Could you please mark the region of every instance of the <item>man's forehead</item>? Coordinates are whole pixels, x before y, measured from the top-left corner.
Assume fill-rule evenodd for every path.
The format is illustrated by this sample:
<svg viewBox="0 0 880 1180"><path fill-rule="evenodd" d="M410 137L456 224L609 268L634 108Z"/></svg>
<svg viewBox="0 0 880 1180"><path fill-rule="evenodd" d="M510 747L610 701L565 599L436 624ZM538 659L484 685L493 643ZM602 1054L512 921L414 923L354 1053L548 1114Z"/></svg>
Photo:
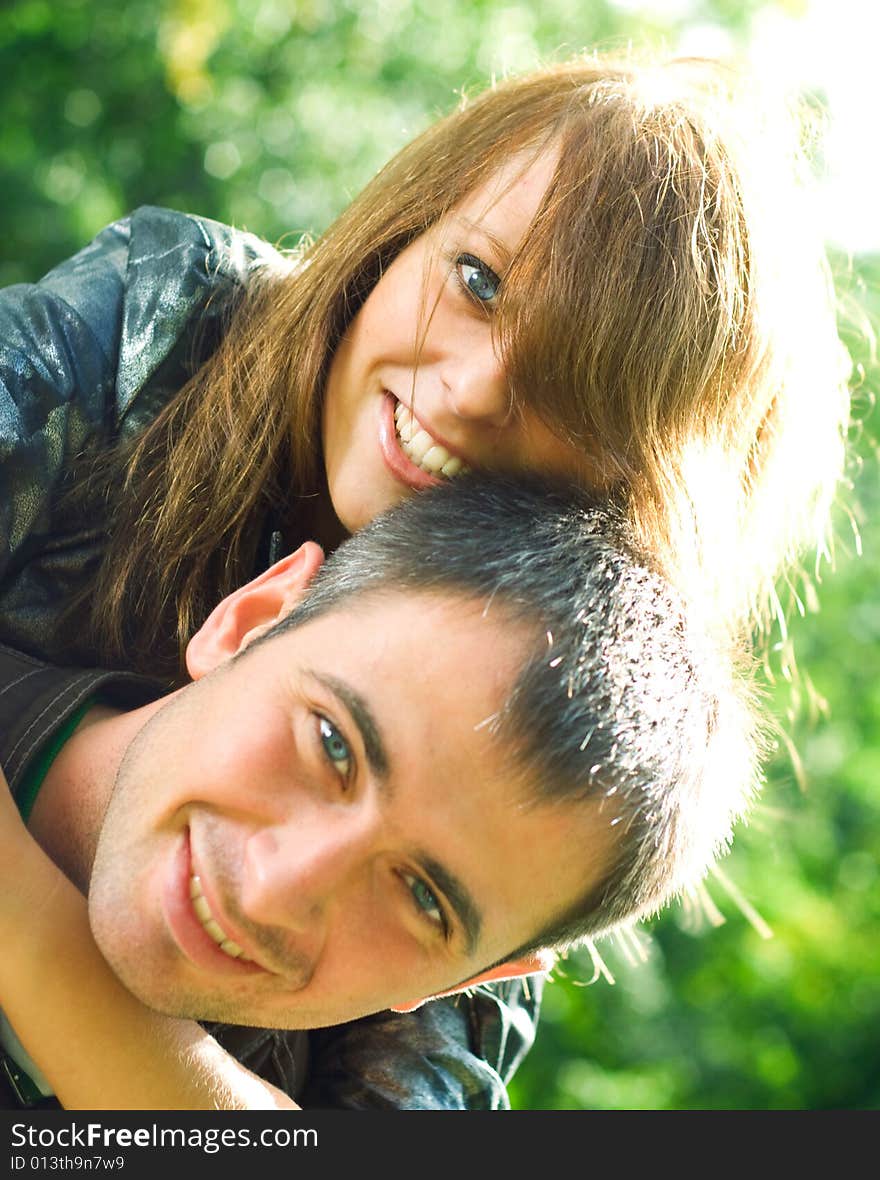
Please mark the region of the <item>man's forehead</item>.
<svg viewBox="0 0 880 1180"><path fill-rule="evenodd" d="M455 588L423 586L405 588L384 584L321 603L318 611L293 629L308 640L308 673L334 681L349 699L355 698L394 731L403 723L439 733L442 729L467 738L475 733L497 773L517 782L519 795L533 800L537 788L524 780L518 744L510 743L505 724L506 711L526 663L545 633L538 635L498 596L477 594ZM463 706L480 696L485 707L469 714ZM400 706L399 715L387 719L387 704L393 698ZM319 657L314 656L314 641L319 636ZM378 677L382 678L383 690L377 693Z"/></svg>
<svg viewBox="0 0 880 1180"><path fill-rule="evenodd" d="M526 660L531 636L524 624L515 620L500 600L444 590L385 587L341 599L305 622L301 631L310 649L319 635L324 669L331 676L344 667L367 698L371 696L374 679L379 676L393 690L399 689L406 704L414 709L420 704L434 718L450 712L465 685L474 690L479 684L482 694L499 710L508 700ZM434 678L437 682L427 694L416 692L417 683ZM493 718L481 716L476 721L487 725Z"/></svg>
<svg viewBox="0 0 880 1180"><path fill-rule="evenodd" d="M503 596L456 586L425 584L405 586L382 582L349 591L318 590L313 601L309 596L290 616L291 627L303 627L322 619L334 622L361 624L368 615L373 622L381 615L390 631L394 626L394 616L402 611L417 618L427 628L441 628L451 641L472 639L476 628L484 628L486 633L503 630L502 651L520 653L528 630L525 622Z"/></svg>

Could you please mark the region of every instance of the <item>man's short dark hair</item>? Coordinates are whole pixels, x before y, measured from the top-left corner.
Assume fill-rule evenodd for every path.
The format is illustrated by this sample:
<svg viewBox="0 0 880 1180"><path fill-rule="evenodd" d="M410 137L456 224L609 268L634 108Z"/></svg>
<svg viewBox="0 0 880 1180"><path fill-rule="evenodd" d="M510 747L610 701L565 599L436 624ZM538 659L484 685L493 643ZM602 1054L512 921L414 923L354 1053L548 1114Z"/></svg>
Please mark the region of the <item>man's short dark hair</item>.
<svg viewBox="0 0 880 1180"><path fill-rule="evenodd" d="M727 850L735 823L751 800L755 764L754 721L749 701L727 657L707 640L684 598L636 551L623 512L578 490L544 480L463 475L447 486L426 491L380 516L342 544L321 569L303 601L262 639L308 622L348 601L386 592L456 595L484 602L484 610L518 625L532 640L520 674L493 725L494 734L528 784L534 805L560 800L601 802L600 814L615 829L614 860L600 882L517 952L541 948L561 949L658 910L667 899L699 883L718 855Z"/></svg>

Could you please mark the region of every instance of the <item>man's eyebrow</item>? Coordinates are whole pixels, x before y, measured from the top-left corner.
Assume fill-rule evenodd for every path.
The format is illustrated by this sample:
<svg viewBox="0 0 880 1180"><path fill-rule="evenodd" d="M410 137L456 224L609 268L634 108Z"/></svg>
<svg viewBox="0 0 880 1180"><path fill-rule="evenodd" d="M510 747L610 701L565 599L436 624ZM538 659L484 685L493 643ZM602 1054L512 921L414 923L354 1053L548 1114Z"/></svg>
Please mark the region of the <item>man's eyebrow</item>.
<svg viewBox="0 0 880 1180"><path fill-rule="evenodd" d="M339 699L347 709L360 734L367 760L374 774L385 784L389 774L389 760L379 727L365 699L354 689L342 680L330 675L311 670L309 674Z"/></svg>
<svg viewBox="0 0 880 1180"><path fill-rule="evenodd" d="M455 218L457 224L466 230L480 234L490 243L502 267L506 267L510 263L512 252L508 243L489 229L482 223L460 215Z"/></svg>
<svg viewBox="0 0 880 1180"><path fill-rule="evenodd" d="M457 876L427 854L420 854L416 857L424 870L443 893L456 914L464 932L466 954L473 954L479 939L482 927L482 916L469 891Z"/></svg>

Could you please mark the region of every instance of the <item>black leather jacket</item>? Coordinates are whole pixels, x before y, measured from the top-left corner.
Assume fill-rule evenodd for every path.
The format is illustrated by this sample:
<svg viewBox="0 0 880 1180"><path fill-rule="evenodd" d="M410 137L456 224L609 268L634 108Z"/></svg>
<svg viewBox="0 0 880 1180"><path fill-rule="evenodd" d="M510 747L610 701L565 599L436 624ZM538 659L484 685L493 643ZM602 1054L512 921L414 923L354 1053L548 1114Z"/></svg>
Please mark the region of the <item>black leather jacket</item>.
<svg viewBox="0 0 880 1180"><path fill-rule="evenodd" d="M101 232L89 246L35 283L0 290L0 642L50 661L90 665L94 658L68 634L61 643L54 631L63 604L86 583L102 551L104 532L101 519L66 521L59 510L59 489L71 459L87 444L100 447L138 431L157 414L184 381L196 327L209 339L229 302L258 266L285 269L291 264L261 239L209 220L146 206ZM541 992L540 978L477 988L470 996L431 1003L411 1014L387 1013L311 1034L308 1079L300 1100L307 1106L329 1108L506 1109L506 1083L533 1042ZM227 1029L220 1038L252 1067L275 1079L284 1074L285 1040L260 1031Z"/></svg>

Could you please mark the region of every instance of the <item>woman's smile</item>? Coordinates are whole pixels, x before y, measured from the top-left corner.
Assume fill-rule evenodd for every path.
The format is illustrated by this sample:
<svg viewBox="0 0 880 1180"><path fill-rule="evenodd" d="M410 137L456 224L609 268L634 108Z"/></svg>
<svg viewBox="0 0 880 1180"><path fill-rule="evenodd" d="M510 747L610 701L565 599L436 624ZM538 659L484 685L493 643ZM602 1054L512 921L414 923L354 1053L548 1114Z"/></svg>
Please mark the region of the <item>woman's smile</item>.
<svg viewBox="0 0 880 1180"><path fill-rule="evenodd" d="M394 415L397 440L400 448L409 459L424 471L438 477L452 478L470 469L458 455L454 453L446 443L436 438L433 434L416 416L410 408L397 400L394 410Z"/></svg>
<svg viewBox="0 0 880 1180"><path fill-rule="evenodd" d="M470 469L463 459L416 417L412 410L386 390L380 407L379 440L383 458L393 476L414 490L421 490L444 482Z"/></svg>

